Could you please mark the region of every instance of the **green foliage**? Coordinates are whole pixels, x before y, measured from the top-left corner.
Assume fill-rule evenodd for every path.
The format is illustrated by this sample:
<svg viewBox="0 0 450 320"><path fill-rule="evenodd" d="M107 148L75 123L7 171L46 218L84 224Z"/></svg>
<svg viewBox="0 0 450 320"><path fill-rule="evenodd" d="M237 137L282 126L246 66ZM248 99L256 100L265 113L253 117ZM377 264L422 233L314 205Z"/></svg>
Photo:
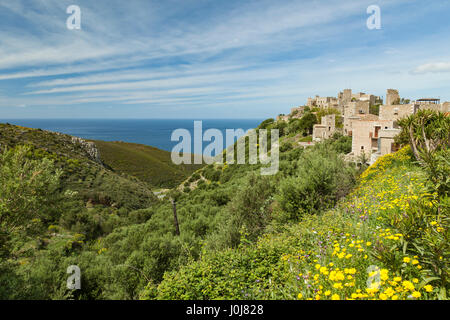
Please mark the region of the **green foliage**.
<svg viewBox="0 0 450 320"><path fill-rule="evenodd" d="M435 216L439 210L432 205L421 187L424 181L423 171L413 164L409 153L403 152L382 158L363 175L359 187L336 207L319 215L304 215L299 223L284 225L280 232L268 232L255 243L242 245L237 248L215 251L203 250L201 259L192 262L175 271L166 273L160 285L149 284L141 295L141 299L295 299L299 298L318 299L348 299L411 299L416 296L425 299L446 299L448 295L448 219L448 212ZM381 270L381 290L367 288L369 277L368 268L373 264ZM337 279L338 272L342 278ZM423 201L422 205L415 200Z"/></svg>
<svg viewBox="0 0 450 320"><path fill-rule="evenodd" d="M350 153L352 149L352 138L348 136L345 136L339 133L335 133L331 138L324 141L324 144L330 147L339 153L346 154Z"/></svg>
<svg viewBox="0 0 450 320"><path fill-rule="evenodd" d="M280 121L276 122L266 129L270 130L269 129L275 129L279 130L279 137L281 137L287 134L288 132L288 124L284 121ZM270 139L270 136L268 132L268 139Z"/></svg>
<svg viewBox="0 0 450 320"><path fill-rule="evenodd" d="M52 161L44 158L43 160L34 160L29 158L30 147L18 147L13 149L7 150L0 154L0 197L0 244L3 249L8 238L28 230L41 219L46 220L50 219L55 214L53 206L56 204L57 199L53 196L59 187L59 181L61 174L61 170L56 169Z"/></svg>
<svg viewBox="0 0 450 320"><path fill-rule="evenodd" d="M449 176L450 173L448 155L449 155L448 147L450 146L450 118L443 113L431 110L419 110L416 114L403 118L397 122L402 127L402 131L395 139L398 144L409 144L416 159L425 169L430 179L432 188L437 192L439 196L447 196L450 191Z"/></svg>
<svg viewBox="0 0 450 320"><path fill-rule="evenodd" d="M291 135L302 131L302 123L300 119L299 119L293 118L295 119L290 119L288 123L288 128L287 130L290 136Z"/></svg>
<svg viewBox="0 0 450 320"><path fill-rule="evenodd" d="M437 148L433 154L433 168L412 164L410 154L404 151L384 157L361 175L358 188L348 195L355 183L358 169L343 161L343 155L351 150L351 139L340 135L305 149L295 146L299 134L309 134L314 114L307 112L307 119L281 123L268 119L260 128L280 128L283 134L280 149L280 172L274 176L264 177L259 174L260 165L213 164L203 167L190 176L183 185L163 193L165 197L158 201L144 182L128 174L119 174L94 161L67 136L12 126L0 126L2 144L13 147L26 140L31 146L23 160L34 169L48 162L48 172L62 171L53 192L58 203L42 193L30 194L41 201L34 204L41 218L29 225L27 235L11 234L0 246L9 258L0 260L0 298L7 299L206 299L294 299L300 294L314 300L317 288L306 286L304 279L312 279L318 263L322 265L332 262L340 268L356 268L354 287L364 290L367 278L366 270L369 265L376 264L408 279L415 277L421 280L415 286L426 297L446 297L448 289L448 195L441 186L448 185L448 148ZM67 268L71 265L78 265L82 272L82 290L71 291L66 288ZM14 165L12 154L3 168L17 167L17 176L10 172L0 178L15 182L25 166ZM328 280L319 278L319 283L325 290L339 290L351 298L352 288L335 289ZM354 256L341 259L333 250L336 242ZM175 200L180 231L179 237L175 232L171 199ZM401 262L405 256L417 257L423 269ZM133 148L137 163L150 155L150 151ZM437 288L428 293L419 288L427 282ZM3 211L10 202L1 202ZM308 278L299 278L301 273L308 274ZM126 167L126 156L120 166ZM29 180L34 175L24 174ZM189 193L181 191L188 187Z"/></svg>
<svg viewBox="0 0 450 320"><path fill-rule="evenodd" d="M254 241L261 235L271 218L271 211L270 206L275 189L274 185L270 178L251 173L247 178L240 191L233 199L230 203L228 209L229 215L228 224L225 231L229 238L228 245L235 246L239 244L241 232L245 230L248 241Z"/></svg>
<svg viewBox="0 0 450 320"><path fill-rule="evenodd" d="M318 111L316 116L319 122L323 116L335 114L335 126L338 128L342 128L343 126L343 117L338 109L334 108L329 108L325 109L321 109Z"/></svg>
<svg viewBox="0 0 450 320"><path fill-rule="evenodd" d="M272 118L271 118L264 120L258 127L258 129L266 129L276 121Z"/></svg>
<svg viewBox="0 0 450 320"><path fill-rule="evenodd" d="M286 142L282 143L279 150L283 153L293 149L293 147L292 143L288 141L289 142Z"/></svg>
<svg viewBox="0 0 450 320"><path fill-rule="evenodd" d="M311 112L306 112L300 120L299 128L303 134L303 136L311 135L313 132L313 126L318 123L318 119L317 119L316 115Z"/></svg>
<svg viewBox="0 0 450 320"><path fill-rule="evenodd" d="M203 169L202 175L207 179L211 181L220 181L221 171L217 169L215 169L214 165L209 165Z"/></svg>
<svg viewBox="0 0 450 320"><path fill-rule="evenodd" d="M277 198L283 210L289 214L289 219L297 219L301 216L306 213L314 214L332 206L342 197L346 195L351 189L355 182L355 173L353 168L346 164L340 155L334 150L325 144L305 151L302 155L297 164L297 169L294 176L290 176L283 180L280 185L280 193Z"/></svg>
<svg viewBox="0 0 450 320"><path fill-rule="evenodd" d="M369 113L375 115L379 116L380 104L376 104L369 107Z"/></svg>

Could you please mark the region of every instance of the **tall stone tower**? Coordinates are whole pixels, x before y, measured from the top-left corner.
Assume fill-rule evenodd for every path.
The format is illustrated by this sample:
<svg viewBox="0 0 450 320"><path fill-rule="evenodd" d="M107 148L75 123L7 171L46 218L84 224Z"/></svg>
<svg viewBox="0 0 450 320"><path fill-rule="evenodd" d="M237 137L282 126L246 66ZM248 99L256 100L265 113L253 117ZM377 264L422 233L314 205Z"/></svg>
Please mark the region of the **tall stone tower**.
<svg viewBox="0 0 450 320"><path fill-rule="evenodd" d="M386 100L386 105L391 105L398 104L400 100L400 98L398 90L392 89L387 89Z"/></svg>
<svg viewBox="0 0 450 320"><path fill-rule="evenodd" d="M343 99L344 103L347 103L351 101L352 99L352 89L344 89L343 94Z"/></svg>

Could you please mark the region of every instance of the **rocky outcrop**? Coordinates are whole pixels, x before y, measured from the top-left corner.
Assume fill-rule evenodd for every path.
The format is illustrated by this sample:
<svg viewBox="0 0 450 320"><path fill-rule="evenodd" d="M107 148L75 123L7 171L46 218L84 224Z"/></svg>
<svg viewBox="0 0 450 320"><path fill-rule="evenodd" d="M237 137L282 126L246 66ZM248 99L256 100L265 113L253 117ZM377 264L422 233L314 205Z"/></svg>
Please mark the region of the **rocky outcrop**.
<svg viewBox="0 0 450 320"><path fill-rule="evenodd" d="M82 139L78 137L72 137L72 143L81 145L81 146L87 154L90 159L102 165L103 165L100 157L100 153L96 146L94 142L89 142Z"/></svg>

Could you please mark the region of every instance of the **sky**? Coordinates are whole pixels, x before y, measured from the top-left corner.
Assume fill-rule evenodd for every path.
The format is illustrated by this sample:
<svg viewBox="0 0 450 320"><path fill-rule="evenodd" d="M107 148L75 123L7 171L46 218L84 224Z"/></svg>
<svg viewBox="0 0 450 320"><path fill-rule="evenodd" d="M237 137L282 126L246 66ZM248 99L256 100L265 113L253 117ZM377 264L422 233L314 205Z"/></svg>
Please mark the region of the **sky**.
<svg viewBox="0 0 450 320"><path fill-rule="evenodd" d="M33 0L0 0L0 119L19 118L262 118L274 117L281 113L289 113L290 108L304 104L309 96L335 96L344 88L384 96L387 88L398 89L403 98L437 97L450 102L450 0L389 0L385 1L347 0L252 1L236 0L163 0L154 1L134 0L121 1ZM81 12L81 29L68 29L66 21L72 15L67 13L69 5L77 5ZM372 4L380 7L381 29L368 29L367 22L371 14L366 11Z"/></svg>

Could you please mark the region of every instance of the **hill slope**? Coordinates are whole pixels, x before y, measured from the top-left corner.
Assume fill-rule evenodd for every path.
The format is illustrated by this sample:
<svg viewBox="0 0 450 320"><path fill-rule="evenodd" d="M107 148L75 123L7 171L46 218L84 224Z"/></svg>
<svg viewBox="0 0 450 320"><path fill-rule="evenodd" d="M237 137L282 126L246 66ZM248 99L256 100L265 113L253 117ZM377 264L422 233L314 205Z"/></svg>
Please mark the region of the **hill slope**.
<svg viewBox="0 0 450 320"><path fill-rule="evenodd" d="M111 142L92 140L99 149L102 162L117 172L122 172L135 177L148 184L154 187L170 188L175 186L189 176L193 172L203 166L201 165L175 165L171 160L171 156L170 152L153 147L140 144L121 142Z"/></svg>
<svg viewBox="0 0 450 320"><path fill-rule="evenodd" d="M449 268L445 258L448 253L448 245L445 240L448 235L444 220L433 214L436 210L436 201L426 192L426 176L420 167L412 161L411 148L407 147L396 153L384 156L362 174L359 186L335 208L321 215L304 217L300 223L290 226L284 230L261 237L257 243L217 252L203 252L202 258L166 275L158 287L149 285L141 298L172 299L384 299L445 299L449 286L443 274Z"/></svg>
<svg viewBox="0 0 450 320"><path fill-rule="evenodd" d="M92 204L100 204L108 207L112 206L116 208L125 207L132 209L146 208L156 200L148 185L135 178L113 172L104 166L98 157L98 151L95 145L78 138L63 134L6 124L0 124L0 143L2 151L6 148L13 148L23 145L31 147L29 157L35 159L47 158L53 160L58 168L62 169L61 186L62 190L69 190L77 192L77 198Z"/></svg>

